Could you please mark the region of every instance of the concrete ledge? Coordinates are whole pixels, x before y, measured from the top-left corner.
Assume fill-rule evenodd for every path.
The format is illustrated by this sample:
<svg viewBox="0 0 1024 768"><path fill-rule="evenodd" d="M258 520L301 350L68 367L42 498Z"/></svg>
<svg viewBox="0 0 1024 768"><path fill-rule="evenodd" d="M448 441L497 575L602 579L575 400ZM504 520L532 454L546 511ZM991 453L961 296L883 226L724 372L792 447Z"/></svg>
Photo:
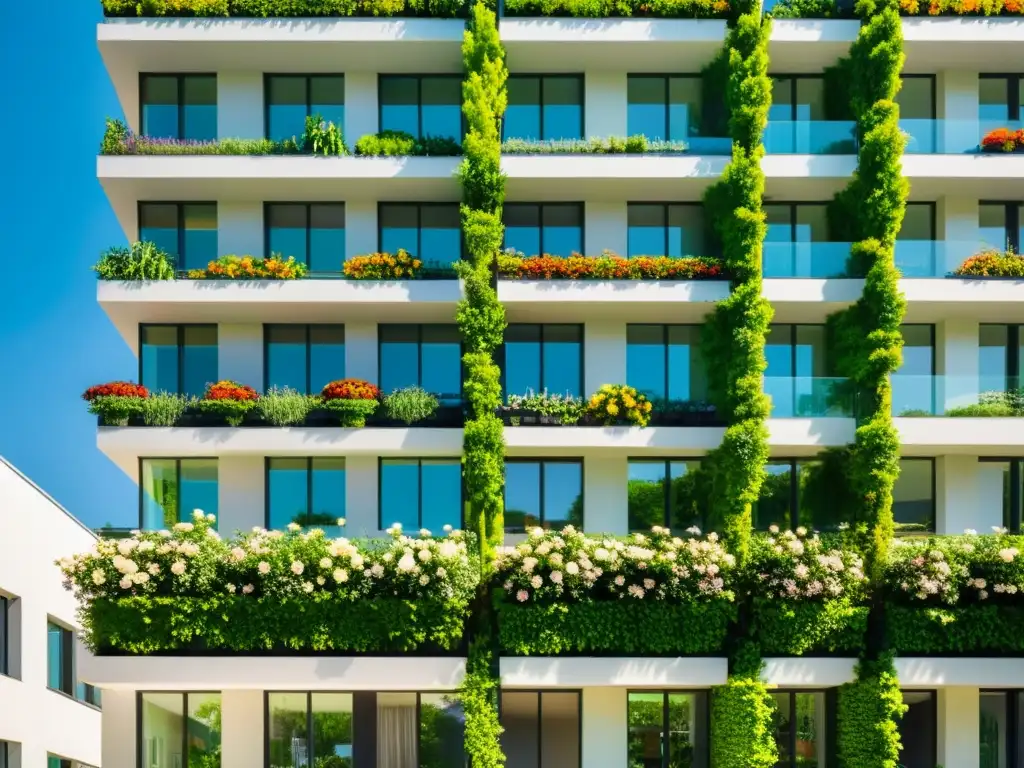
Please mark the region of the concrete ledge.
<svg viewBox="0 0 1024 768"><path fill-rule="evenodd" d="M900 436L900 441L906 455L930 456L938 454L999 455L1000 450L1016 451L1024 446L1024 418L976 417L939 417L898 417L893 420Z"/></svg>
<svg viewBox="0 0 1024 768"><path fill-rule="evenodd" d="M501 685L506 688L547 688L558 687L577 688L593 686L646 687L705 687L723 684L727 678L727 659L712 657L688 658L655 658L633 657L598 658L554 657L501 657L500 662Z"/></svg>
<svg viewBox="0 0 1024 768"><path fill-rule="evenodd" d="M1024 688L1024 658L946 658L904 657L895 659L895 666L901 688L930 688L950 686L967 686L985 688Z"/></svg>
<svg viewBox="0 0 1024 768"><path fill-rule="evenodd" d="M764 667L761 678L768 684L784 688L802 687L813 688L835 687L855 680L856 658L773 657L764 659Z"/></svg>

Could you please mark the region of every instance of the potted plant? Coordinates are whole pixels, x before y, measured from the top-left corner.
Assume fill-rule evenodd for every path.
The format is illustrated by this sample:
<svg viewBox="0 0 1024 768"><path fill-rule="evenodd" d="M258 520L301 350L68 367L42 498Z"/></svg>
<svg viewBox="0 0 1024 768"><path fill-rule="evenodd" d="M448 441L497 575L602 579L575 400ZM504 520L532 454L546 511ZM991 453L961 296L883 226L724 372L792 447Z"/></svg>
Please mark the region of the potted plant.
<svg viewBox="0 0 1024 768"><path fill-rule="evenodd" d="M82 398L89 403L89 412L99 416L104 426L127 426L131 417L140 415L143 408L143 400L149 397L149 392L144 386L130 382L117 381L91 387L83 393Z"/></svg>
<svg viewBox="0 0 1024 768"><path fill-rule="evenodd" d="M230 380L224 380L208 385L203 398L198 401L199 412L224 419L229 426L236 427L240 426L245 416L256 407L259 396L252 387Z"/></svg>
<svg viewBox="0 0 1024 768"><path fill-rule="evenodd" d="M421 422L432 418L438 412L439 402L437 397L421 388L416 386L395 390L384 398L383 405L388 419L394 422L402 423L408 426L416 422Z"/></svg>
<svg viewBox="0 0 1024 768"><path fill-rule="evenodd" d="M627 385L613 385L605 384L589 400L585 409L585 413L589 420L601 426L610 426L623 425L644 427L648 425L652 408L651 402L634 388Z"/></svg>
<svg viewBox="0 0 1024 768"><path fill-rule="evenodd" d="M375 413L380 403L381 397L380 389L374 384L358 379L344 379L328 383L322 390L323 407L338 417L342 427L364 427L368 417Z"/></svg>

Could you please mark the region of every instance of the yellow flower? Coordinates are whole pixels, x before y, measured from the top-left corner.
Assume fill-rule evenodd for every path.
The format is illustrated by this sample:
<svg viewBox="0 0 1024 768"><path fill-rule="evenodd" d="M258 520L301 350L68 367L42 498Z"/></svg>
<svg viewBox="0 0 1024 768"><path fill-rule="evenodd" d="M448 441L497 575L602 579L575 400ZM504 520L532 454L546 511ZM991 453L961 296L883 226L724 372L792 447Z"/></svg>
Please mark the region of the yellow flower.
<svg viewBox="0 0 1024 768"><path fill-rule="evenodd" d="M650 413L652 409L652 405L650 401L646 401L643 405L644 410L646 413Z"/></svg>
<svg viewBox="0 0 1024 768"><path fill-rule="evenodd" d="M618 414L619 410L618 406L613 403L608 403L607 410L608 414L614 416Z"/></svg>
<svg viewBox="0 0 1024 768"><path fill-rule="evenodd" d="M633 408L635 405L635 401L632 397L627 394L623 395L623 401L624 405L628 408Z"/></svg>
<svg viewBox="0 0 1024 768"><path fill-rule="evenodd" d="M605 395L601 393L597 393L599 394L594 395L592 402L599 404L604 400Z"/></svg>

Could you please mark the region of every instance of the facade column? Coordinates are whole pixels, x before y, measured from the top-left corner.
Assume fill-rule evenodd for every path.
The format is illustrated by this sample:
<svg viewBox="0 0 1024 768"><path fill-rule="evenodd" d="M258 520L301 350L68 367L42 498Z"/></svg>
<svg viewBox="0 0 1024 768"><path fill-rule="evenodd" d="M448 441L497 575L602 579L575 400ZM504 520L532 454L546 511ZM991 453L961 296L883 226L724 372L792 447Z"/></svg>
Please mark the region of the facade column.
<svg viewBox="0 0 1024 768"><path fill-rule="evenodd" d="M378 327L376 323L346 323L345 328L345 374L347 378L356 378L379 384L378 379Z"/></svg>
<svg viewBox="0 0 1024 768"><path fill-rule="evenodd" d="M103 689L102 694L102 716L101 720L102 738L101 758L103 768L135 768L137 764L136 727L137 720L136 703L137 692L133 690L113 689ZM23 763L24 768L29 768L30 763Z"/></svg>
<svg viewBox="0 0 1024 768"><path fill-rule="evenodd" d="M264 695L262 690L226 690L221 692L222 711L221 718L222 768L251 768L262 764L264 757Z"/></svg>
<svg viewBox="0 0 1024 768"><path fill-rule="evenodd" d="M601 457L592 455L584 457L584 508L583 531L623 535L628 533L628 517L627 513L628 493L628 460L623 457Z"/></svg>
<svg viewBox="0 0 1024 768"><path fill-rule="evenodd" d="M346 260L358 255L373 253L378 250L378 229L377 202L368 200L347 200L345 204L346 246Z"/></svg>
<svg viewBox="0 0 1024 768"><path fill-rule="evenodd" d="M974 319L947 319L936 325L936 370L939 377L935 388L936 404L939 414L950 408L978 403L979 387L979 322Z"/></svg>
<svg viewBox="0 0 1024 768"><path fill-rule="evenodd" d="M945 196L939 199L936 205L936 238L945 244L937 253L937 272L942 275L952 272L966 259L978 251L981 243L979 228L979 208L977 199Z"/></svg>
<svg viewBox="0 0 1024 768"><path fill-rule="evenodd" d="M357 455L346 457L346 524L343 535L347 537L375 537L380 535L381 529L379 523L383 523L384 527L390 526L393 520L379 521L379 490L378 486L379 470L379 456Z"/></svg>
<svg viewBox="0 0 1024 768"><path fill-rule="evenodd" d="M627 136L627 74L623 71L601 71L586 71L584 79L584 107L585 111L584 120L585 125L584 138L607 138L611 136L622 137Z"/></svg>
<svg viewBox="0 0 1024 768"><path fill-rule="evenodd" d="M582 691L582 717L583 755L581 768L621 768L627 763L628 745L628 727L627 712L628 706L627 689L623 687L584 687Z"/></svg>
<svg viewBox="0 0 1024 768"><path fill-rule="evenodd" d="M584 336L584 397L588 397L605 384L626 384L626 324L620 321L589 321L585 323Z"/></svg>
<svg viewBox="0 0 1024 768"><path fill-rule="evenodd" d="M263 391L264 385L263 362L264 358L263 337L263 325L254 323L240 324L227 324L223 323L218 326L218 380L229 379L252 387L259 391Z"/></svg>
<svg viewBox="0 0 1024 768"><path fill-rule="evenodd" d="M265 136L264 101L264 77L262 72L244 72L222 71L217 74L217 134L219 139L233 138L254 139Z"/></svg>
<svg viewBox="0 0 1024 768"><path fill-rule="evenodd" d="M265 460L263 456L238 455L225 455L218 458L218 529L222 536L229 536L238 531L246 532L255 526L264 526L269 522L265 520Z"/></svg>
<svg viewBox="0 0 1024 768"><path fill-rule="evenodd" d="M364 135L375 134L379 131L378 84L378 76L376 72L350 72L345 74L345 92L344 137L346 145L353 150L357 141Z"/></svg>
<svg viewBox="0 0 1024 768"><path fill-rule="evenodd" d="M268 257L270 253L264 253L263 205L259 202L220 201L217 206L217 221L218 255L250 255ZM296 254L281 254L286 257Z"/></svg>
<svg viewBox="0 0 1024 768"><path fill-rule="evenodd" d="M596 256L607 249L621 256L626 256L628 249L628 231L627 204L623 202L588 201L585 206L584 237L584 250L587 255Z"/></svg>
<svg viewBox="0 0 1024 768"><path fill-rule="evenodd" d="M978 688L957 686L937 689L937 727L938 740L937 761L939 765L960 768L980 768L980 738L979 715L980 697Z"/></svg>
<svg viewBox="0 0 1024 768"><path fill-rule="evenodd" d="M977 146L980 138L979 109L979 83L978 72L958 70L941 70L936 77L936 112L939 119L938 151L952 154L957 154L969 151Z"/></svg>

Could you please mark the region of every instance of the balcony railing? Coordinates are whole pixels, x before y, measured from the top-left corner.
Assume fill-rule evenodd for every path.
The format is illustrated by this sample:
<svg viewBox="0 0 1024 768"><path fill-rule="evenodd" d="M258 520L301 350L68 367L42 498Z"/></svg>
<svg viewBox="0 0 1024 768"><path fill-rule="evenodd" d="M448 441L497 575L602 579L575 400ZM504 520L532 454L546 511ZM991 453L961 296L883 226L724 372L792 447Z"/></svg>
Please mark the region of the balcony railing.
<svg viewBox="0 0 1024 768"><path fill-rule="evenodd" d="M893 396L893 415L906 417L921 416L975 417L1015 417L1024 416L1024 398L1019 377L1000 375L920 375L895 373L891 377Z"/></svg>
<svg viewBox="0 0 1024 768"><path fill-rule="evenodd" d="M853 417L855 412L856 393L852 382L847 378L764 376L763 392L770 397L772 402L771 418L848 417Z"/></svg>
<svg viewBox="0 0 1024 768"><path fill-rule="evenodd" d="M851 242L771 242L763 245L763 275L767 278L855 278L864 277L850 265ZM897 240L895 247L895 263L903 278L931 278L944 277L967 258L985 248L984 244L978 242L933 240L906 240Z"/></svg>

